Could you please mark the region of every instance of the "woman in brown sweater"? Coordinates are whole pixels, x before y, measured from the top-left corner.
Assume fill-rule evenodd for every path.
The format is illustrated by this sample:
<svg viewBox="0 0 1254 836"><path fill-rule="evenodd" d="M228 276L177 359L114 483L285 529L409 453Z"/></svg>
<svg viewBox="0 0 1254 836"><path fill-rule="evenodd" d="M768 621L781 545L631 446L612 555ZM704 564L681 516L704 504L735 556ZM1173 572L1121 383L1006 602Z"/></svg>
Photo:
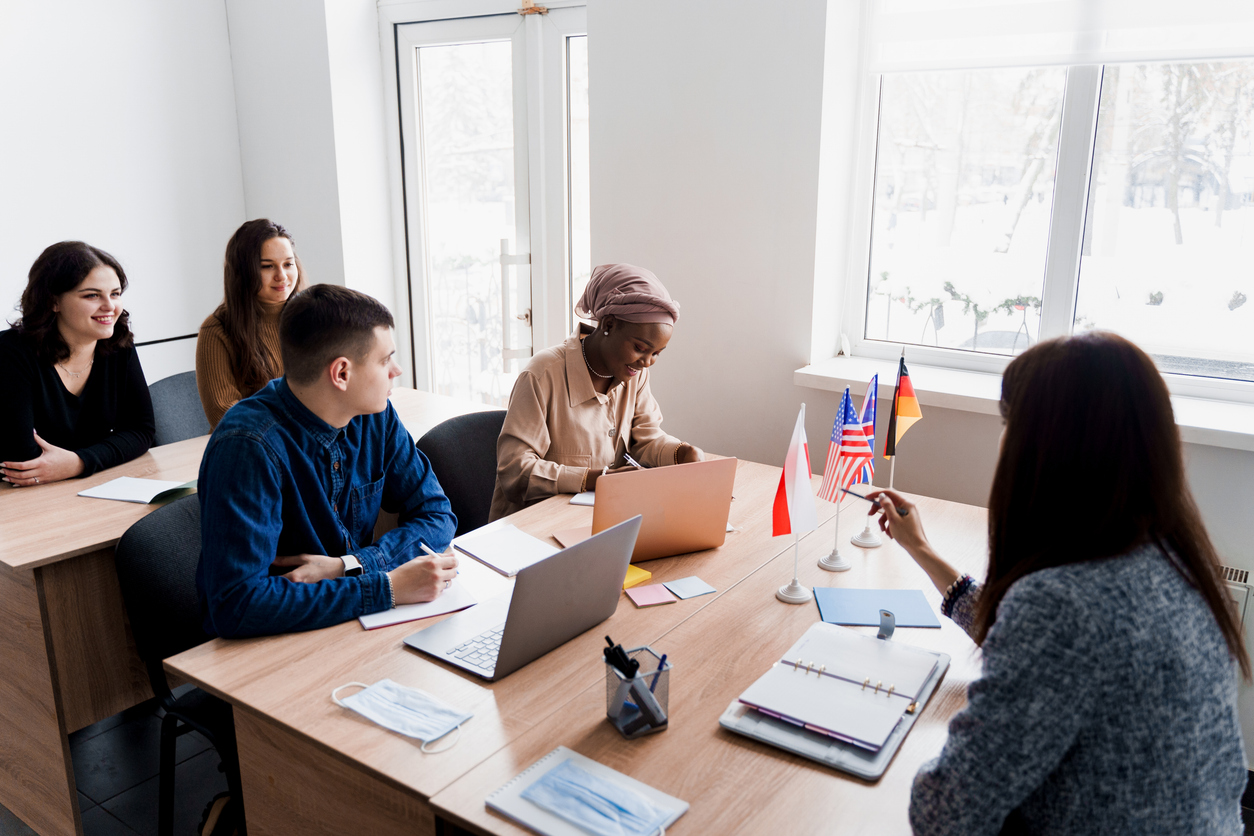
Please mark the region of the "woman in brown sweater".
<svg viewBox="0 0 1254 836"><path fill-rule="evenodd" d="M203 323L199 332L196 357L197 384L204 411L211 427L215 427L233 404L257 391L270 380L283 375L283 365L279 347L278 324L280 313L292 293L306 287L304 271L294 252L292 238L285 228L267 219L257 219L244 223L234 234L227 245L224 267L225 300Z"/></svg>

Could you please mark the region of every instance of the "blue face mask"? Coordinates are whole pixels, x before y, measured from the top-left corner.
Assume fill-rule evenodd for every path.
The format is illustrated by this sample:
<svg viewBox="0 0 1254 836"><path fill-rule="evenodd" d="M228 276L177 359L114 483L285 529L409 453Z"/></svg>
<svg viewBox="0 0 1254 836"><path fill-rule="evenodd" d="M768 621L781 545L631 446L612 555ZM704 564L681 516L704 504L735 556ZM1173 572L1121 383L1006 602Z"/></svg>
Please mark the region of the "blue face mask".
<svg viewBox="0 0 1254 836"><path fill-rule="evenodd" d="M352 710L388 729L423 741L422 752L443 750L427 750L427 745L457 729L474 714L459 711L423 691L399 685L387 678L370 686L355 682L341 686L332 692L332 699L339 705ZM340 690L354 685L365 688L341 700L336 695Z"/></svg>
<svg viewBox="0 0 1254 836"><path fill-rule="evenodd" d="M548 772L524 791L521 796L589 833L598 836L645 836L658 832L671 813L655 805L649 799L632 789L595 775L567 760Z"/></svg>

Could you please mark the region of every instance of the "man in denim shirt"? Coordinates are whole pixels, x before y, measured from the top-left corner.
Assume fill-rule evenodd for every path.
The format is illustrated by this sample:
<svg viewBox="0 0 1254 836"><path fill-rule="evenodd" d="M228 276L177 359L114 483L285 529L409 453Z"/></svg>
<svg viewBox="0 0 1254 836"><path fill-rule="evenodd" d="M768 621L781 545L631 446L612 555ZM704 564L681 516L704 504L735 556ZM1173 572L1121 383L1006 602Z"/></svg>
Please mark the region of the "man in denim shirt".
<svg viewBox="0 0 1254 836"><path fill-rule="evenodd" d="M399 375L390 312L372 297L339 286L315 285L288 300L280 320L280 344L286 375L230 408L209 441L199 473L202 552L196 576L206 629L212 636L239 637L316 629L400 604L433 601L456 575L455 556L432 557L422 552L421 542L438 552L446 548L457 526L450 505L428 463L388 402L392 380ZM399 513L399 526L372 543L379 508Z"/></svg>

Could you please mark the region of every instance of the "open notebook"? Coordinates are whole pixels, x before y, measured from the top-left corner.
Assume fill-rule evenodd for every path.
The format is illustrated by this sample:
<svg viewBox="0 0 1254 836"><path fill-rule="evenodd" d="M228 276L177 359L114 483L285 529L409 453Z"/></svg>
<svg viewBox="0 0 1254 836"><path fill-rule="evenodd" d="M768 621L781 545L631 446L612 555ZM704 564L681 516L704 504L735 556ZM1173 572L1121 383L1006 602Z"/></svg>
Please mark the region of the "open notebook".
<svg viewBox="0 0 1254 836"><path fill-rule="evenodd" d="M777 663L738 697L740 702L770 716L873 752L882 748L904 718L915 716L927 685L934 687L938 670L949 658L890 640L882 640L824 622L812 625Z"/></svg>

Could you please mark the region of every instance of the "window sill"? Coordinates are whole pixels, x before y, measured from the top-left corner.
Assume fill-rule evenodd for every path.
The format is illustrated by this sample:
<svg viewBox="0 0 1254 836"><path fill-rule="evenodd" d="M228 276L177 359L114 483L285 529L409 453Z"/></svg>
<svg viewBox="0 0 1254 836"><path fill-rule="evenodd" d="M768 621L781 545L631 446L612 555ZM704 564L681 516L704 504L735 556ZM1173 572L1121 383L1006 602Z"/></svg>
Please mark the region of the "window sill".
<svg viewBox="0 0 1254 836"><path fill-rule="evenodd" d="M1172 404L1183 442L1254 452L1254 404L1176 396L1172 396ZM1001 386L1001 374L960 370L912 363L909 367L911 380L921 405L985 414L998 415ZM871 358L838 356L794 371L794 384L806 388L838 392L849 386L854 397L861 397L870 378L879 374L881 399L890 398L896 378L897 361Z"/></svg>

